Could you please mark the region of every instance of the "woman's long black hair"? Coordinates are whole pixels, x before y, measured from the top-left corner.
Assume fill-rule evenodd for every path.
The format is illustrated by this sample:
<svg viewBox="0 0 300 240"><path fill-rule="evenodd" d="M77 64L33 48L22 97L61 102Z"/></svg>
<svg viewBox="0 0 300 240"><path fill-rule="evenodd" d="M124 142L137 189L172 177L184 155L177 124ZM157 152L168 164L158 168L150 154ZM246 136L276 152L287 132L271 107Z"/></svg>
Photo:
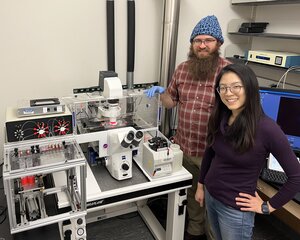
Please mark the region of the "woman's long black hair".
<svg viewBox="0 0 300 240"><path fill-rule="evenodd" d="M254 141L257 125L259 120L263 113L260 102L259 85L255 74L248 66L240 64L231 64L223 68L219 74L216 79L216 87L218 87L221 79L223 75L229 72L235 73L241 80L244 87L245 95L246 95L244 107L233 123L228 130L225 135L226 140L230 142L235 150L240 153L242 153L250 149L254 145ZM208 126L208 130L207 141L209 147L214 143L215 136L220 129L220 124L223 117L231 115L231 110L228 109L221 100L220 96L215 89L215 105L212 111L209 122Z"/></svg>

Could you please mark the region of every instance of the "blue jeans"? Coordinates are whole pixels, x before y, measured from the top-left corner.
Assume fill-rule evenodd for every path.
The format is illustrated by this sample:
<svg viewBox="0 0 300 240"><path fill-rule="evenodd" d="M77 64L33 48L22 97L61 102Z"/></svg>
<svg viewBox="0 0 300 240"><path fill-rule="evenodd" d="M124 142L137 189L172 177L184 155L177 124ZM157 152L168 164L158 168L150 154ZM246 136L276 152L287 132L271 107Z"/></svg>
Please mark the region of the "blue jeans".
<svg viewBox="0 0 300 240"><path fill-rule="evenodd" d="M225 205L211 196L205 188L205 201L207 213L210 225L212 229L214 236L216 240L251 240L253 231L255 212L247 212L241 211Z"/></svg>

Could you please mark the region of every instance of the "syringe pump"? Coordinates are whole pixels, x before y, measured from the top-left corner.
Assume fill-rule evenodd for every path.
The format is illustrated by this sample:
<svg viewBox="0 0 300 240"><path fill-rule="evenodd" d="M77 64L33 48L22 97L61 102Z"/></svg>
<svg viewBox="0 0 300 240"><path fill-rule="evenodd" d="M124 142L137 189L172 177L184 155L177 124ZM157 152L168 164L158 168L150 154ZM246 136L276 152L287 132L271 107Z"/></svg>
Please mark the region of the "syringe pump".
<svg viewBox="0 0 300 240"><path fill-rule="evenodd" d="M178 144L172 144L168 147L168 142L166 139L159 137L154 137L143 144L143 167L146 172L151 176L149 177L155 178L171 174L178 171L182 168L182 158L183 154Z"/></svg>

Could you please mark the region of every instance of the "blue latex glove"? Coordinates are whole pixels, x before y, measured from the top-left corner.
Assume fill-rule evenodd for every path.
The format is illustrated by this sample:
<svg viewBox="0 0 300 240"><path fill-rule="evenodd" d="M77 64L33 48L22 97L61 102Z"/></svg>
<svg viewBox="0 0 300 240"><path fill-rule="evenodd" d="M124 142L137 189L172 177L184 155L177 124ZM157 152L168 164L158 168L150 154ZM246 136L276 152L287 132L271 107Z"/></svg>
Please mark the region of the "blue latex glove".
<svg viewBox="0 0 300 240"><path fill-rule="evenodd" d="M146 95L150 98L154 96L156 92L157 93L161 94L165 92L165 88L160 86L154 86L149 89L145 90Z"/></svg>

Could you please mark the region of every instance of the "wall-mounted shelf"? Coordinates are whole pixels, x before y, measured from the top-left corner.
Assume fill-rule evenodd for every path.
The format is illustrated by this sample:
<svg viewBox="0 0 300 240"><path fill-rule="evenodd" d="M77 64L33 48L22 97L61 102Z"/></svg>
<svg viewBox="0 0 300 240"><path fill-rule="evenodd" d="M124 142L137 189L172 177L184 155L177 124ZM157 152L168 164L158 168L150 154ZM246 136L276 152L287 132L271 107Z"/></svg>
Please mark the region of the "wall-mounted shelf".
<svg viewBox="0 0 300 240"><path fill-rule="evenodd" d="M246 6L251 7L252 15L247 18L233 19L228 23L227 33L233 43L226 46L225 55L233 63L247 64L255 73L259 80L260 85L265 86L277 85L279 80L284 77L284 85L286 85L292 89L300 89L299 77L300 71L293 69L293 70L277 66L254 62L245 60L244 56L245 52L250 49L265 49L283 52L299 52L299 45L300 35L298 23L299 21L299 16L300 0L231 0L231 5ZM238 32L242 24L248 22L267 22L271 25L267 27L268 32L256 33L246 33ZM279 7L275 7L270 5L282 5ZM235 9L239 11L240 7ZM280 84L283 84L282 80Z"/></svg>
<svg viewBox="0 0 300 240"><path fill-rule="evenodd" d="M256 0L249 1L245 0L232 0L232 5L249 5L253 6L260 5L267 5L290 4L296 4L300 3L300 0L272 0L266 1L268 0L262 1L258 0L254 1Z"/></svg>
<svg viewBox="0 0 300 240"><path fill-rule="evenodd" d="M244 52L252 48L253 39L256 38L269 38L285 40L293 40L298 42L296 42L291 44L290 46L296 46L296 50L292 47L291 50L282 50L278 48L276 50L280 51L293 52L298 52L298 48L297 46L300 39L300 34L296 33L297 34L283 33L265 33L267 32L259 33L245 33L239 32L239 28L241 27L242 23L249 22L255 22L255 20L247 19L231 19L228 24L227 31L228 35L233 37L231 39L233 43L227 46L225 52L225 56L230 56L230 57L237 54L238 55L244 55ZM267 42L269 41L265 41L255 40L257 42Z"/></svg>
<svg viewBox="0 0 300 240"><path fill-rule="evenodd" d="M229 34L236 35L246 36L251 37L260 37L273 38L290 39L300 40L300 35L289 34L285 34L269 33L247 33L233 32L229 32Z"/></svg>

